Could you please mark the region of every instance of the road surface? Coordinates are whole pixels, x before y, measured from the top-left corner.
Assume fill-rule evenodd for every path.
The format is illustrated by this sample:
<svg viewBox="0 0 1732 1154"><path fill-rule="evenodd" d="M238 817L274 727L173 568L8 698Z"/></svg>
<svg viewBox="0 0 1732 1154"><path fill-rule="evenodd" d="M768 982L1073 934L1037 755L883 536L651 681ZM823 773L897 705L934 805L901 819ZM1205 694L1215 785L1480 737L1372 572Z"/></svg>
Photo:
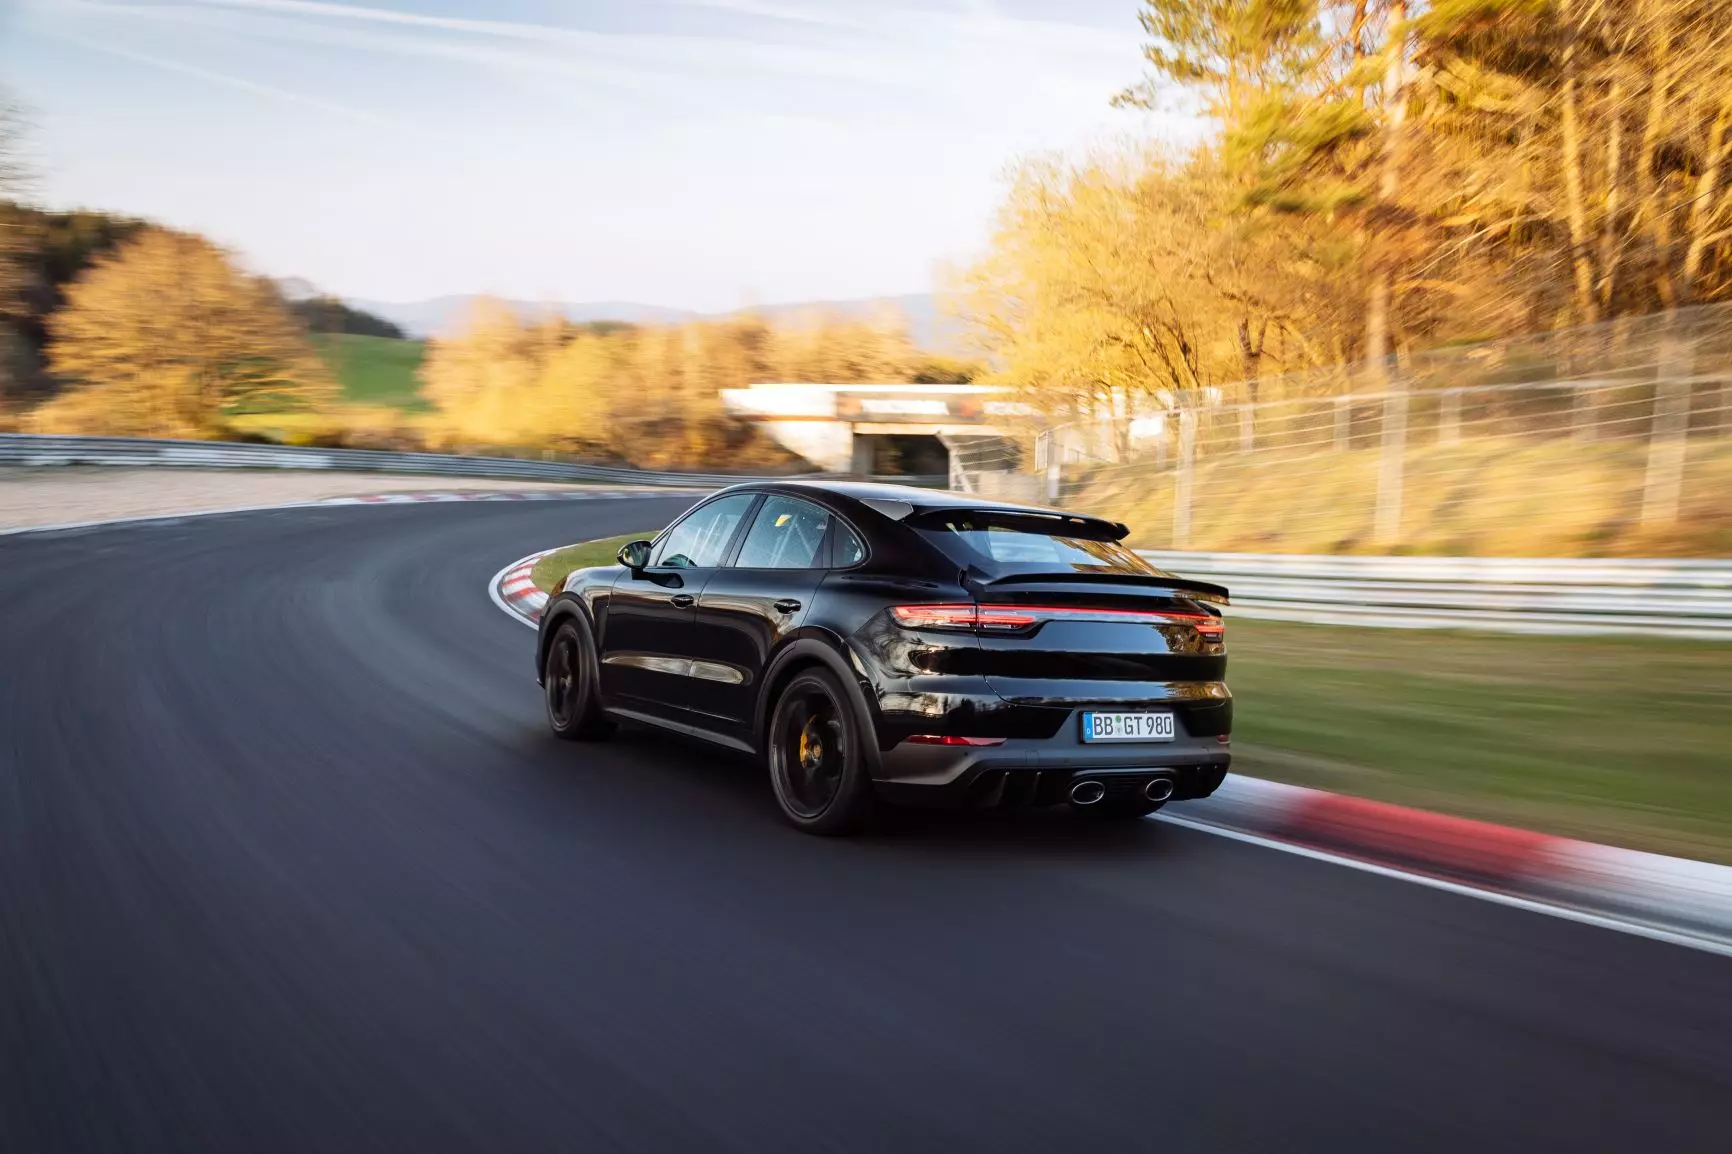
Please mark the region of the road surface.
<svg viewBox="0 0 1732 1154"><path fill-rule="evenodd" d="M682 503L655 498L520 506L473 504L277 511L0 540L0 1150L433 1151L1242 1151L1724 1151L1732 1140L1732 964L1725 959L1154 822L1109 831L1053 815L902 815L857 841L813 840L779 824L763 777L748 764L642 731L586 748L548 737L531 671L532 634L492 605L484 584L500 566L538 547L664 523Z"/></svg>

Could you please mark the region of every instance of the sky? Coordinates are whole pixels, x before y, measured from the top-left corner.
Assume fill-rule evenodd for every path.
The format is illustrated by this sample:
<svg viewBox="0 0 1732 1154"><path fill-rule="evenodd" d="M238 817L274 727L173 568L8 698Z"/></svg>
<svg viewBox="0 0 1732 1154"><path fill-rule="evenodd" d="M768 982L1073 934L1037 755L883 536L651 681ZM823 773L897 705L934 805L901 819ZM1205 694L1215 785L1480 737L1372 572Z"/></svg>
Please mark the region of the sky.
<svg viewBox="0 0 1732 1154"><path fill-rule="evenodd" d="M214 237L262 274L301 277L338 296L398 301L481 291L530 300L626 300L709 311L794 300L842 299L927 291L944 263L964 261L984 244L1011 165L1020 157L1154 139L1182 144L1198 131L1186 116L1111 109L1110 98L1143 74L1134 0L219 0L0 0L0 80L30 120L36 199L55 207L87 206L147 217Z"/></svg>

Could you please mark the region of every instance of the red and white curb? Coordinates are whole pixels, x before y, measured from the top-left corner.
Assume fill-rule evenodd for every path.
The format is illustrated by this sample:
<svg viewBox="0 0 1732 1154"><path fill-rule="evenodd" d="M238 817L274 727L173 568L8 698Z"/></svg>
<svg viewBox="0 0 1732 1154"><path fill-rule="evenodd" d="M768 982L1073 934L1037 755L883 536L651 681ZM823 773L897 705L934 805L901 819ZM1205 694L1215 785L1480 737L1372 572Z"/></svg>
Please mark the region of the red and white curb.
<svg viewBox="0 0 1732 1154"><path fill-rule="evenodd" d="M503 568L492 577L488 584L488 592L493 602L509 616L532 628L537 628L550 595L534 586L531 576L534 565L542 557L557 550L547 549L516 560Z"/></svg>
<svg viewBox="0 0 1732 1154"><path fill-rule="evenodd" d="M1732 867L1606 846L1360 798L1232 774L1209 799L1174 803L1156 816L1158 820L1502 904L1699 949L1732 957ZM512 618L536 629L549 597L529 580L535 562L553 550L542 550L504 566L488 584L492 600Z"/></svg>
<svg viewBox="0 0 1732 1154"><path fill-rule="evenodd" d="M1178 804L1159 815L1163 820L1355 865L1435 886L1732 956L1732 867L1619 848L1232 774L1211 798Z"/></svg>

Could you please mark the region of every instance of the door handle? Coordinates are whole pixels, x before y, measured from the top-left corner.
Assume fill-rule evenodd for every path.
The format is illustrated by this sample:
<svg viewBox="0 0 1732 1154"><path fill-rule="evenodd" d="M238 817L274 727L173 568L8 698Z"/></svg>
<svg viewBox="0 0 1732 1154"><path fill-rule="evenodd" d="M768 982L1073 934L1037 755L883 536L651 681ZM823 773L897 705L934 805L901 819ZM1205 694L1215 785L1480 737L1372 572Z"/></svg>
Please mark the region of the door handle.
<svg viewBox="0 0 1732 1154"><path fill-rule="evenodd" d="M670 599L671 605L677 608L687 608L695 605L695 597L690 594L683 593L673 595Z"/></svg>
<svg viewBox="0 0 1732 1154"><path fill-rule="evenodd" d="M801 602L795 599L789 598L784 598L773 603L773 608L781 613L788 614L798 611L801 607Z"/></svg>

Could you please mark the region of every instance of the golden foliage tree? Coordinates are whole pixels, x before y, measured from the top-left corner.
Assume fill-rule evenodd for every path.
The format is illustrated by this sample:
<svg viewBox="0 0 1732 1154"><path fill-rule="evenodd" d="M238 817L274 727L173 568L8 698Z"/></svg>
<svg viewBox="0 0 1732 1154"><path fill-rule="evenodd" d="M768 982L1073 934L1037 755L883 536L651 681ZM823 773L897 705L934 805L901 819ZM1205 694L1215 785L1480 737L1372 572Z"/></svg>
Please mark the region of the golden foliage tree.
<svg viewBox="0 0 1732 1154"><path fill-rule="evenodd" d="M210 436L222 433L226 417L237 413L322 408L333 402L336 390L324 366L268 281L241 272L225 252L201 237L150 229L91 267L68 291L66 306L52 318L49 366L69 391L36 411L34 424L43 431L122 433L167 436Z"/></svg>
<svg viewBox="0 0 1732 1154"><path fill-rule="evenodd" d="M13 310L22 280L17 262L18 228L12 212L0 205L0 417L5 419L22 351L17 336L8 321ZM19 195L26 181L25 167L19 154L22 128L19 116L7 99L4 90L0 90L0 200L7 200Z"/></svg>
<svg viewBox="0 0 1732 1154"><path fill-rule="evenodd" d="M1732 31L1719 0L1142 0L1151 80L1119 100L1149 106L1184 89L1215 119L1216 133L1188 157L1149 155L1025 165L1008 193L990 251L966 277L970 312L996 365L994 379L1023 387L1044 410L1104 413L1182 405L1190 389L1243 380L1233 399L1256 400L1329 385L1332 374L1276 379L1295 370L1390 358L1434 344L1519 335L1732 298ZM1379 366L1358 379L1387 380Z"/></svg>
<svg viewBox="0 0 1732 1154"><path fill-rule="evenodd" d="M482 300L451 335L432 341L422 372L425 394L438 410L435 436L446 448L556 449L589 455L600 454L651 467L719 467L792 463L722 407L721 390L763 381L902 382L926 371L966 378L972 366L918 357L900 315L837 316L819 311L775 322L750 314L664 326L576 325L554 317L526 317L502 302Z"/></svg>
<svg viewBox="0 0 1732 1154"><path fill-rule="evenodd" d="M1225 381L1257 381L1267 368L1320 362L1329 355L1307 335L1321 316L1341 324L1352 307L1335 273L1340 260L1305 227L1270 228L1260 217L1236 214L1236 193L1212 153L1201 152L1183 164L1148 155L1106 156L1073 167L1045 161L1025 164L1006 199L989 254L965 276L962 287L969 319L984 332L997 362L988 380L1020 388L1049 413L1116 412L1168 409L1189 392Z"/></svg>

